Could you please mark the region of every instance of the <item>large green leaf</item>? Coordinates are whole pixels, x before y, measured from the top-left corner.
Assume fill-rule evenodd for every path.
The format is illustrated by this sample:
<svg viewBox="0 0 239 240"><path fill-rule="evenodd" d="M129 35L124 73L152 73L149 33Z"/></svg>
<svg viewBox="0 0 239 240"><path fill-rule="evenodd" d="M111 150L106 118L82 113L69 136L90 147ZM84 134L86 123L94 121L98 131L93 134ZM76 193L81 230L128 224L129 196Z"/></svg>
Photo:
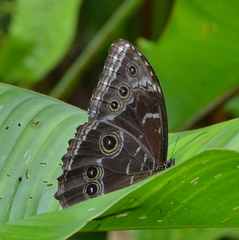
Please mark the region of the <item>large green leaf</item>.
<svg viewBox="0 0 239 240"><path fill-rule="evenodd" d="M59 203L53 197L57 187L57 178L61 173L60 160L67 147L67 141L73 137L76 127L86 120L86 113L62 102L39 94L11 86L0 84L0 147L0 172L0 197L1 221L6 223L0 227L0 237L11 236L13 240L18 238L31 239L63 239L81 229L85 231L99 230L164 228L181 227L239 226L237 218L238 205L237 200L239 196L237 189L239 177L239 153L232 150L239 150L238 142L239 119L226 122L205 128L187 132L170 134L169 151L171 157L176 140L180 137L176 145L176 165L149 178L139 183L118 191L80 203L63 211L58 211ZM226 206L220 209L218 212L218 206ZM211 149L216 147L225 149Z"/></svg>
<svg viewBox="0 0 239 240"><path fill-rule="evenodd" d="M140 48L150 61L155 69L161 82L165 95L168 112L170 131L184 127L197 119L197 117L206 113L217 104L221 102L228 95L229 91L238 86L239 66L239 24L238 20L239 1L233 0L229 2L224 0L201 1L199 0L182 0L176 1L170 18L162 36L157 42L153 42L144 40L140 40Z"/></svg>
<svg viewBox="0 0 239 240"><path fill-rule="evenodd" d="M177 227L207 227L211 226L218 227L239 226L238 217L238 190L239 152L221 149L222 150L208 150L172 168L129 187L118 191L77 204L63 211L38 215L26 219L7 222L0 227L1 236L5 237L6 240L10 233L11 239L23 238L26 239L63 239L76 231L81 229L88 221L92 220L83 229L83 231L88 231L124 229L162 228Z"/></svg>
<svg viewBox="0 0 239 240"><path fill-rule="evenodd" d="M1 212L0 217L1 221L5 221L22 218L45 212L54 211L60 208L53 196L53 192L57 190L56 179L61 173L61 157L65 153L67 146L67 142L73 135L78 124L86 120L86 112L82 111L57 100L18 88L8 86L1 84L0 93L0 160L0 168L1 172L0 177L0 206Z"/></svg>
<svg viewBox="0 0 239 240"><path fill-rule="evenodd" d="M59 60L65 53L69 46L75 33L76 23L81 0L39 0L35 1L23 0L18 0L16 3L15 10L12 14L12 20L8 34L1 45L0 56L0 75L1 81L16 84L23 86L30 86L46 74Z"/></svg>
<svg viewBox="0 0 239 240"><path fill-rule="evenodd" d="M89 223L83 230L90 230L131 229L156 228L195 227L207 227L212 226L216 227L223 226L239 226L238 214L239 208L237 199L238 195L239 169L239 152L224 150L208 150L166 171L138 184L141 187L132 186L135 190L128 194L117 202L112 207L99 217ZM220 206L220 211L217 210Z"/></svg>

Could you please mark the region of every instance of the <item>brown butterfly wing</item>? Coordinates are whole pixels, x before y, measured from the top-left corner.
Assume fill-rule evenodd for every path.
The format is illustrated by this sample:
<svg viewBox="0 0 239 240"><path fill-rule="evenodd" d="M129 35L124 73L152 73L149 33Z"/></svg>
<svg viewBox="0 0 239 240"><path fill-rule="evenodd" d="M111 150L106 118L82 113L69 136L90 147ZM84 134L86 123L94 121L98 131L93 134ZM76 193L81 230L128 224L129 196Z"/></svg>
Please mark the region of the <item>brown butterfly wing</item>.
<svg viewBox="0 0 239 240"><path fill-rule="evenodd" d="M63 157L63 174L58 178L59 182L58 190L55 196L64 208L84 200L116 190L130 185L148 177L164 168L166 163L167 149L167 121L166 112L163 94L157 78L150 64L137 48L127 41L122 39L113 43L110 48L108 56L105 63L104 69L100 76L100 80L93 93L89 106L89 121L78 127L76 135L74 139L70 140L68 151Z"/></svg>

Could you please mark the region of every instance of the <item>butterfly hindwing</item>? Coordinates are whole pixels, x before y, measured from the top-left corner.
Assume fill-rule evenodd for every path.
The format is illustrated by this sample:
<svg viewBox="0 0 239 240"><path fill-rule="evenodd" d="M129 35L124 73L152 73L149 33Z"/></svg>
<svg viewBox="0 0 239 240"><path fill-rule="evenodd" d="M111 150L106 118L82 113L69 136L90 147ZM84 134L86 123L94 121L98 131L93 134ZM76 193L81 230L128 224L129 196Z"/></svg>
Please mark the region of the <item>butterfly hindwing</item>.
<svg viewBox="0 0 239 240"><path fill-rule="evenodd" d="M167 119L165 105L162 91L155 73L146 58L141 54L137 48L127 41L121 39L113 43L110 47L103 71L100 76L99 82L93 93L89 106L89 118L88 122L78 127L77 132L74 139L70 140L67 152L63 157L63 174L58 178L59 184L58 190L55 196L64 208L72 205L78 202L128 186L141 180L163 169L166 163L167 147Z"/></svg>

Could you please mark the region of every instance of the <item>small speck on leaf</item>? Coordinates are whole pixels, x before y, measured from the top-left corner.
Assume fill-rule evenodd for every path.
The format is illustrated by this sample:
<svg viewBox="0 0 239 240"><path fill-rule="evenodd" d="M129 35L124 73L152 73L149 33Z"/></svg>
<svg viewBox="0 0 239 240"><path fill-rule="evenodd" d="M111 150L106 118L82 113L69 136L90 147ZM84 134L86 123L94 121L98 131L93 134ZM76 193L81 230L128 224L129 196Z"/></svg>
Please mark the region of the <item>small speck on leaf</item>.
<svg viewBox="0 0 239 240"><path fill-rule="evenodd" d="M125 217L129 214L120 214L118 215L116 216L118 217Z"/></svg>
<svg viewBox="0 0 239 240"><path fill-rule="evenodd" d="M196 178L189 183L193 183L197 181L200 177L198 177Z"/></svg>
<svg viewBox="0 0 239 240"><path fill-rule="evenodd" d="M38 126L40 122L38 121L34 122L32 122L33 125Z"/></svg>
<svg viewBox="0 0 239 240"><path fill-rule="evenodd" d="M94 208L89 208L91 209L87 209L87 211L91 211L96 209Z"/></svg>
<svg viewBox="0 0 239 240"><path fill-rule="evenodd" d="M222 221L220 222L223 223L229 221L229 219L226 219Z"/></svg>
<svg viewBox="0 0 239 240"><path fill-rule="evenodd" d="M29 180L28 172L29 174L29 169L27 169L25 175L27 180L28 178Z"/></svg>

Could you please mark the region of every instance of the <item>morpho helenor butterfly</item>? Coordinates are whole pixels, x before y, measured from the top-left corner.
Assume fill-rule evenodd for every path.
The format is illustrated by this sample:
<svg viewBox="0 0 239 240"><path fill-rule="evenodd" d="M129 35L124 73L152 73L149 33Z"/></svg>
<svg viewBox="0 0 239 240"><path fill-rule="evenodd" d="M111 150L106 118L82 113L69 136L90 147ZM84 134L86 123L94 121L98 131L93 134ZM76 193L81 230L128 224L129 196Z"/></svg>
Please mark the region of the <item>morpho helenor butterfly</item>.
<svg viewBox="0 0 239 240"><path fill-rule="evenodd" d="M87 122L79 126L75 135L75 138L70 140L67 152L62 158L63 164L63 173L58 179L58 190L54 197L59 200L63 208L65 208L82 201L117 190L138 182L164 169L170 165L166 163L168 140L168 132L166 111L163 93L156 75L150 64L140 51L134 46L126 40L121 39L116 41L110 46L104 68L100 76L99 82L93 93L92 97L89 104L88 114L89 118Z"/></svg>

